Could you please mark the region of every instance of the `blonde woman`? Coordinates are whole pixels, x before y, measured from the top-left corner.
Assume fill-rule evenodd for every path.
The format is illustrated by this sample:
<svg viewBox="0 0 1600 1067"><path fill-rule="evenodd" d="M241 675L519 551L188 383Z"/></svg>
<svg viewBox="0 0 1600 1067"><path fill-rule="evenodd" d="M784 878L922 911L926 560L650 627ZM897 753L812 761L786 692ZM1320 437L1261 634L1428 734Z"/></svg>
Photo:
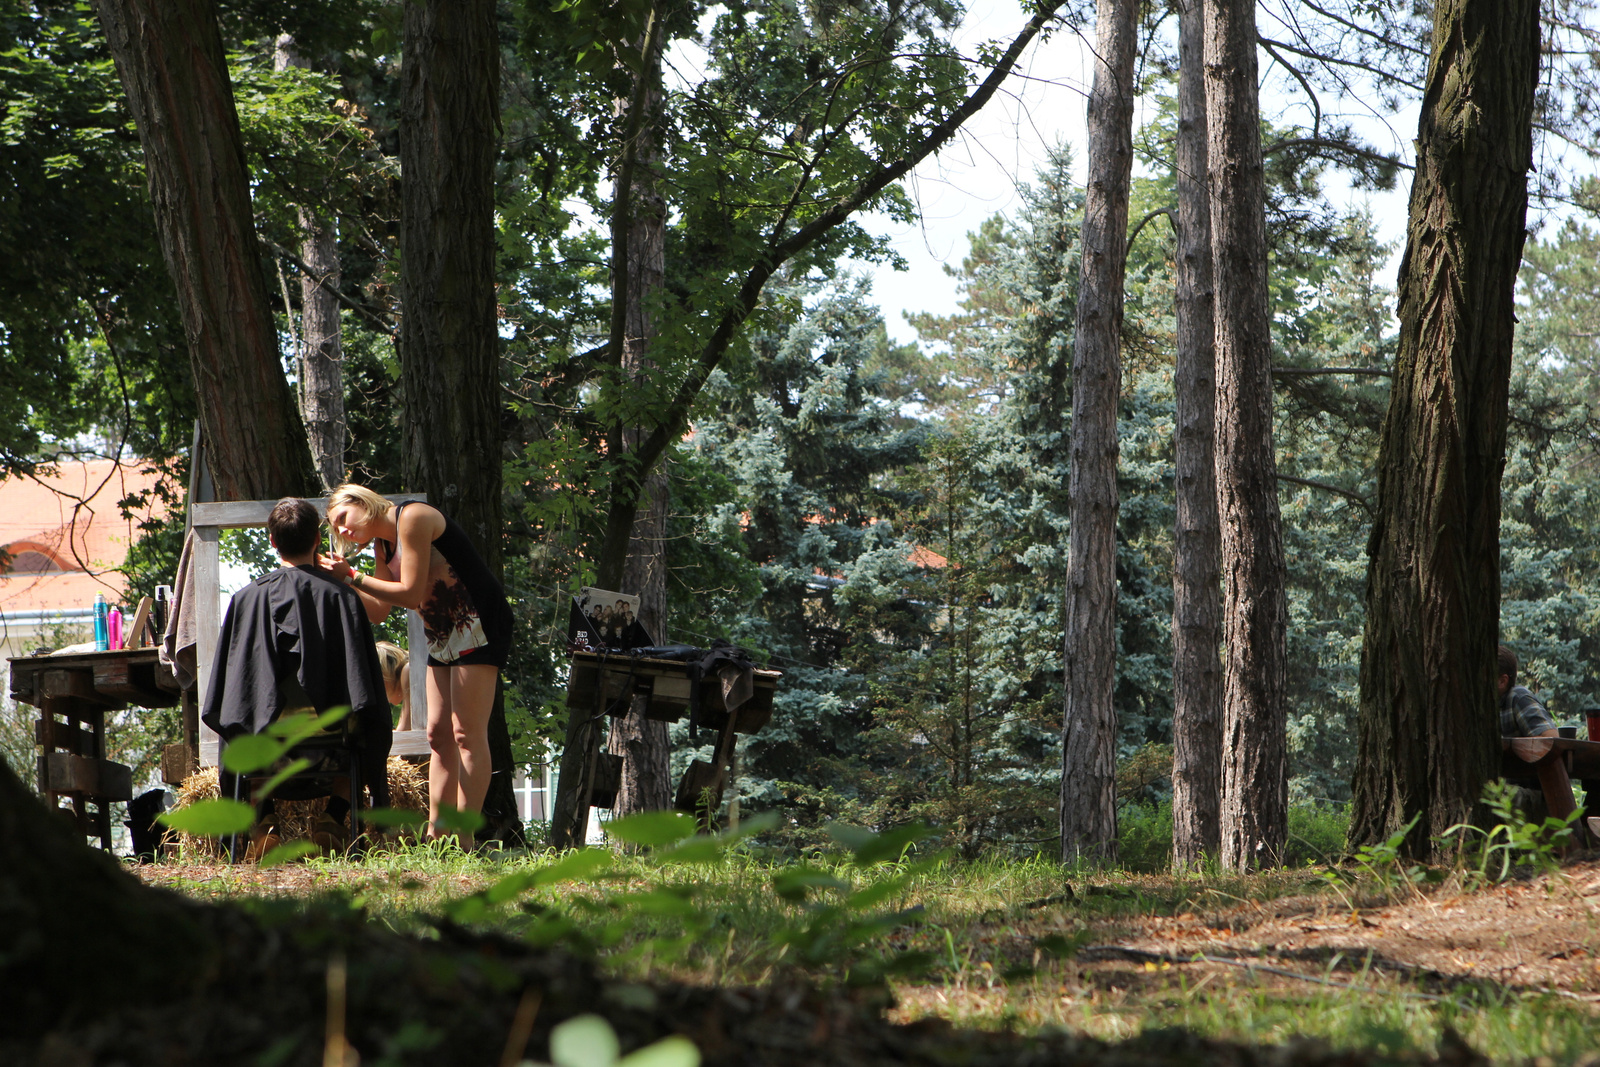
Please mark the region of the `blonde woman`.
<svg viewBox="0 0 1600 1067"><path fill-rule="evenodd" d="M512 614L501 586L459 525L428 503L412 502L396 505L366 487L347 484L336 489L329 499L328 518L335 554L328 567L352 585L365 601L370 619L380 621L395 607L413 608L421 614L428 645L427 710L426 727L430 750L430 837L442 836L438 815L445 804L462 811L481 811L491 775L487 728L499 671L504 666L511 641ZM370 577L354 569L347 558L372 544L375 564ZM463 849L472 848L471 835L459 835Z"/></svg>

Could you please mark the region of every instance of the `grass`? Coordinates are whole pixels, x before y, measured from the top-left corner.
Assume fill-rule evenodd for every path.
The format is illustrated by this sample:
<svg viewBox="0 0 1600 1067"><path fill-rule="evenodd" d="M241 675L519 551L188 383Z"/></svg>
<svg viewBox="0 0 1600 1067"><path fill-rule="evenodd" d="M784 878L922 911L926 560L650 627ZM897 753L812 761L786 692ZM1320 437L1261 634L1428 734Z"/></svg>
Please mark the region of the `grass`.
<svg viewBox="0 0 1600 1067"><path fill-rule="evenodd" d="M438 844L373 851L360 861L316 860L246 881L222 868L216 877L186 877L175 886L199 897L258 895L278 909L288 900L340 897L391 928L429 936L439 917L593 954L617 978L729 985L758 984L800 975L821 983L891 987L901 1021L935 1014L963 1026L1031 1030L1056 1026L1110 1040L1177 1026L1215 1038L1276 1045L1303 1038L1378 1054L1436 1053L1453 1032L1497 1063L1575 1063L1596 1047L1594 1014L1569 1000L1474 987L1439 995L1393 975L1328 969L1325 985L1229 967L1087 961L1078 954L1084 946L1118 943L1163 917L1219 913L1242 904L1262 908L1283 897L1317 895L1334 911L1345 909L1317 868L1303 865L1343 844L1342 811L1303 808L1291 823L1303 844L1302 866L1245 876L1153 873L1161 827L1171 811L1149 807L1124 817L1124 869L1067 868L1043 858L965 862L909 851L893 862L865 863L846 850L796 859L740 843L706 862L665 863L637 855L617 855L606 867L544 884L574 861L530 852L468 856Z"/></svg>

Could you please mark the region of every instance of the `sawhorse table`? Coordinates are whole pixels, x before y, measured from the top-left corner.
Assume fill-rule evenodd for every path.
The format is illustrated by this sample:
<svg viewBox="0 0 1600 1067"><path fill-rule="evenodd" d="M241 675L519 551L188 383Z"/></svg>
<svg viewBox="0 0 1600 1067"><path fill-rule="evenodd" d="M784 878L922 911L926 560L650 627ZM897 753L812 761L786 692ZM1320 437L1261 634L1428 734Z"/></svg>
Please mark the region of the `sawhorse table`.
<svg viewBox="0 0 1600 1067"><path fill-rule="evenodd" d="M98 837L106 851L112 848L110 804L132 799L132 769L107 758L105 715L132 706L149 708L172 707L179 702L178 687L170 671L160 664L155 647L146 648L10 658L12 698L40 709L34 735L40 748L37 767L38 787L49 807L69 815L85 836Z"/></svg>

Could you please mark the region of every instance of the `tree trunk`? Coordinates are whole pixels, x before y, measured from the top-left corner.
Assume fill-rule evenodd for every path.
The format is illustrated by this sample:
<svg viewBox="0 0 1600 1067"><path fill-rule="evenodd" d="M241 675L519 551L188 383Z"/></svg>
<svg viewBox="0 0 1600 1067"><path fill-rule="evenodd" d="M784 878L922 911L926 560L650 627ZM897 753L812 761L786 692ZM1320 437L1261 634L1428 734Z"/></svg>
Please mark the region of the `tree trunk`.
<svg viewBox="0 0 1600 1067"><path fill-rule="evenodd" d="M636 76L633 99L625 105L642 107L631 175L627 216L613 219L613 226L622 225L623 233L613 235L613 247L624 251L627 266L623 288L622 368L625 379L649 390L657 366L648 352L660 330L654 302L659 299L664 285L665 203L658 185L660 86L659 54L663 35L658 32L648 42L654 50ZM607 751L623 756L622 785L612 809L614 817L669 808L672 802L667 724L645 717L646 697L636 697L630 714L611 723ZM669 495L666 475L659 465L647 477L624 568L620 591L641 595L639 620L658 642L666 643L666 530ZM620 433L627 451L635 450L648 431L632 427Z"/></svg>
<svg viewBox="0 0 1600 1067"><path fill-rule="evenodd" d="M655 367L648 350L659 330L654 303L664 286L665 208L655 169L659 149L660 61L663 44L662 21L673 0L652 3L636 62L630 98L617 104L622 121L611 220L612 313L608 347L616 353L625 387L648 388ZM607 443L612 455L624 458L613 482L606 529L596 561L599 586L641 595L640 621L658 641L664 640L666 607L664 554L668 496L666 476L652 459L628 465L654 428L616 424L609 429ZM672 798L667 727L643 717L644 700L636 698L628 715L611 723L606 750L624 758L621 790L611 811L617 815L667 808ZM569 714L550 829L553 848L582 845L588 822L590 773L600 741L592 716Z"/></svg>
<svg viewBox="0 0 1600 1067"><path fill-rule="evenodd" d="M1264 208L1264 175L1260 143L1255 0L1211 0L1205 8L1204 57L1216 326L1216 469L1223 572L1225 576L1224 627L1225 648L1221 862L1232 871L1277 863L1288 835L1285 725L1286 621L1285 577L1273 445L1270 319Z"/></svg>
<svg viewBox="0 0 1600 1067"><path fill-rule="evenodd" d="M86 1014L128 1004L147 1004L180 997L213 979L223 951L193 918L194 905L174 895L147 889L127 874L110 854L83 846L83 835L49 812L0 759L0 928L5 929L6 951L0 958L0 987L7 989L5 1030L10 1037L33 1037L69 1019L81 1028Z"/></svg>
<svg viewBox="0 0 1600 1067"><path fill-rule="evenodd" d="M251 207L248 171L215 8L206 0L95 0L144 151L151 200L163 252L179 298L210 469L221 499L262 499L311 493L316 481L304 430L285 379Z"/></svg>
<svg viewBox="0 0 1600 1067"><path fill-rule="evenodd" d="M1063 763L1060 818L1063 861L1113 859L1116 851L1115 773L1116 719L1113 703L1116 642L1117 409L1120 391L1120 336L1122 328L1132 150L1133 77L1137 20L1133 0L1098 0L1095 79L1088 107L1088 178L1082 230L1083 250L1074 348L1070 490L1071 522L1067 589Z"/></svg>
<svg viewBox="0 0 1600 1067"><path fill-rule="evenodd" d="M324 489L331 490L345 481L346 430L342 376L342 359L339 303L336 293L341 280L336 231L331 223L320 217L311 205L298 207L298 220L302 236L300 256L309 272L301 275L301 351L299 355L300 407L318 474ZM275 69L308 66L296 51L293 37L286 34L277 38L274 59Z"/></svg>
<svg viewBox="0 0 1600 1067"><path fill-rule="evenodd" d="M403 430L406 482L461 524L495 575L503 574L502 433L496 291L493 168L497 149L499 50L494 0L419 0L404 6L399 136L402 195L402 309L400 348L405 419ZM502 698L497 694L489 735L494 772L484 807L487 837L522 839L511 779L512 760Z"/></svg>
<svg viewBox="0 0 1600 1067"><path fill-rule="evenodd" d="M1177 870L1192 868L1219 849L1222 696L1220 574L1220 552L1214 460L1215 332L1209 205L1205 181L1207 160L1203 39L1204 0L1187 0L1180 9L1180 53L1176 163L1178 210L1175 307L1176 327L1175 540L1174 544L1173 671L1174 710L1173 861Z"/></svg>
<svg viewBox="0 0 1600 1067"><path fill-rule="evenodd" d="M1531 127L1539 60L1538 5L1532 0L1439 0L1434 9L1435 23L1399 290L1400 335L1391 400L1381 444L1376 518L1370 540L1366 627L1361 668L1358 752L1350 840L1355 844L1381 841L1418 819L1404 846L1412 857L1430 857L1432 836L1474 815L1483 785L1498 762L1495 686L1499 596L1499 516L1515 313L1513 298L1525 235L1526 175L1532 163Z"/></svg>
<svg viewBox="0 0 1600 1067"><path fill-rule="evenodd" d="M606 749L623 757L621 788L611 810L614 817L670 808L674 796L670 773L670 750L667 723L647 718L643 713L649 698L636 695L629 715L612 721ZM666 472L657 469L647 483L646 496L635 524L636 541L630 550L623 585L624 591L641 595L639 620L658 642L666 643L666 572L665 543L667 509L669 502Z"/></svg>

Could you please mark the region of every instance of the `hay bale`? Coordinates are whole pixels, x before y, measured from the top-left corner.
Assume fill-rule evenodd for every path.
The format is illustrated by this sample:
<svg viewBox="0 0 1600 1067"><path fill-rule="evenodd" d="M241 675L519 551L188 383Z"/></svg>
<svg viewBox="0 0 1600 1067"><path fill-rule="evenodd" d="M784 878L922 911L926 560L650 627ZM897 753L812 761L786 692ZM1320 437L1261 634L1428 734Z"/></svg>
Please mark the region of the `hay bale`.
<svg viewBox="0 0 1600 1067"><path fill-rule="evenodd" d="M419 769L402 758L391 756L387 763L391 807L426 814L428 807L427 778ZM276 826L281 841L309 840L319 818L326 810L328 797L300 801L278 800L273 801ZM219 795L219 777L217 767L206 767L191 775L176 787L175 811L203 800L216 799ZM214 838L199 837L185 832L168 830L166 840L176 840L183 856L221 858L224 852L221 842Z"/></svg>

